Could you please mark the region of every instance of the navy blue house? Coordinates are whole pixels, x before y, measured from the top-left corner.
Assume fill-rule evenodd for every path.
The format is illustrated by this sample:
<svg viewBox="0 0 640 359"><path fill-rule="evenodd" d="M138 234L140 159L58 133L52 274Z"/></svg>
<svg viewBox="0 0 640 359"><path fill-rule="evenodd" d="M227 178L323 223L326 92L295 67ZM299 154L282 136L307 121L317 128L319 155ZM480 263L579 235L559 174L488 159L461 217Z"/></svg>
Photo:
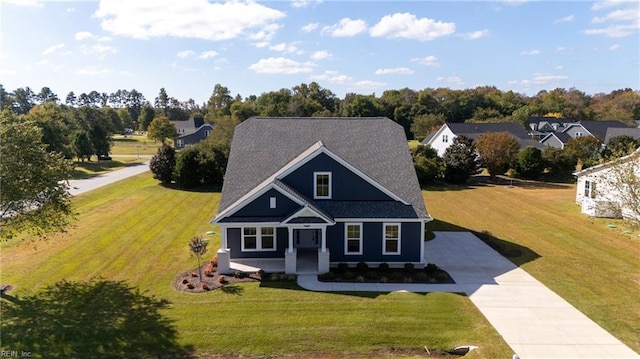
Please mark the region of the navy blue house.
<svg viewBox="0 0 640 359"><path fill-rule="evenodd" d="M221 272L229 271L231 262L249 263L261 261L284 262L285 271L292 274L298 272L297 262L301 255L317 255L317 273L323 273L339 263L355 264L362 261L374 266L384 262L397 267L411 262L419 267L425 265L424 246L425 224L432 219L427 213L407 144L403 128L388 118L251 118L236 127L233 140L218 213L211 223L221 226L222 242L218 255L218 265Z"/></svg>
<svg viewBox="0 0 640 359"><path fill-rule="evenodd" d="M205 123L203 117L193 117L186 121L170 121L176 128L178 134L173 140L175 149L181 149L195 144L207 138L211 133L213 129L213 125L209 123Z"/></svg>

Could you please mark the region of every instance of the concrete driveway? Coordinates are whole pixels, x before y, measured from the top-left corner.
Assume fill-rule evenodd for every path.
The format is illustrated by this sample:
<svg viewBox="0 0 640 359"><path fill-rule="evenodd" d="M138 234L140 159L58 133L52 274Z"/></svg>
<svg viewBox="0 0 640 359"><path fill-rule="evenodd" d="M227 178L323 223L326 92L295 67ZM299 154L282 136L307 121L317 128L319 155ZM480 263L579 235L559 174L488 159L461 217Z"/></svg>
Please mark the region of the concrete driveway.
<svg viewBox="0 0 640 359"><path fill-rule="evenodd" d="M87 179L71 180L69 182L69 193L73 196L75 196L92 190L98 188L144 172L149 171L149 162L133 165L125 168L99 175Z"/></svg>
<svg viewBox="0 0 640 359"><path fill-rule="evenodd" d="M633 351L536 279L509 261L472 234L468 232L436 232L436 238L428 242L425 250L428 262L434 263L446 270L520 358L640 358L638 354Z"/></svg>

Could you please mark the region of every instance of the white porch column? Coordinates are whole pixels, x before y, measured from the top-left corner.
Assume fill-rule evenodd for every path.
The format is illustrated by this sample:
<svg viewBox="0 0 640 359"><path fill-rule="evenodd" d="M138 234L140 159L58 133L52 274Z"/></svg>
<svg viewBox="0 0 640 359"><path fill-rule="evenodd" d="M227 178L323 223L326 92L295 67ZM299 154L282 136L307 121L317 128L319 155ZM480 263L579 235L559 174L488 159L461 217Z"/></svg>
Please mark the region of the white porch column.
<svg viewBox="0 0 640 359"><path fill-rule="evenodd" d="M326 227L322 227L321 230L321 250L323 253L326 252Z"/></svg>
<svg viewBox="0 0 640 359"><path fill-rule="evenodd" d="M221 241L221 249L228 249L227 236L227 228L225 227L221 227L222 236Z"/></svg>
<svg viewBox="0 0 640 359"><path fill-rule="evenodd" d="M293 229L292 227L288 227L288 252L291 253L293 252Z"/></svg>

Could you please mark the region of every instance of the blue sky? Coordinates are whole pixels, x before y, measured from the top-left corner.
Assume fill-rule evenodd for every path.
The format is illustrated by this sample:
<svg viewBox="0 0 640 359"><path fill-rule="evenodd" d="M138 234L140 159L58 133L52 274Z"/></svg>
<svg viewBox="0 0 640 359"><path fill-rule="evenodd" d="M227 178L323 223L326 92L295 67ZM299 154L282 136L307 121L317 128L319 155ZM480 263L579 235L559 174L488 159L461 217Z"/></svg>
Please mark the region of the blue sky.
<svg viewBox="0 0 640 359"><path fill-rule="evenodd" d="M350 92L381 95L387 89L442 87L461 89L487 85L530 95L542 90L573 87L591 94L625 88L640 89L640 2L612 0L596 2L578 1L323 1L305 0L285 1L127 0L69 1L3 0L0 4L0 81L8 92L27 85L36 91L47 85L63 99L70 90L78 94L95 90L109 93L119 89L136 89L152 102L162 86L170 96L183 100L193 98L198 103L206 102L216 82L227 86L233 95L250 96L314 81L341 97Z"/></svg>

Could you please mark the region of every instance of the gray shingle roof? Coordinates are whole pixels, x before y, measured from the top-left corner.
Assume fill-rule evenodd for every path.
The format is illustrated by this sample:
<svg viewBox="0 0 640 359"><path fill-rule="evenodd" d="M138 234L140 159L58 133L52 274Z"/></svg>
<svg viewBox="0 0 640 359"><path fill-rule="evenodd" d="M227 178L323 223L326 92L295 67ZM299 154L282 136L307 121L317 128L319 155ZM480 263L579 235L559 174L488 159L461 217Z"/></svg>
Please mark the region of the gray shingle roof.
<svg viewBox="0 0 640 359"><path fill-rule="evenodd" d="M307 149L319 141L328 149L410 204L416 216L422 218L428 217L402 126L385 117L369 118L256 118L248 119L236 127L233 140L219 207L221 212L286 165Z"/></svg>
<svg viewBox="0 0 640 359"><path fill-rule="evenodd" d="M607 144L611 138L617 137L619 136L626 135L632 137L636 139L640 138L640 128L617 128L613 127L607 129L604 143Z"/></svg>
<svg viewBox="0 0 640 359"><path fill-rule="evenodd" d="M630 129L631 127L619 121L581 121L580 124L595 137L602 142L604 142L608 128L625 128Z"/></svg>
<svg viewBox="0 0 640 359"><path fill-rule="evenodd" d="M519 139L531 139L526 130L521 125L514 123L447 123L447 125L452 132L457 135L464 135L475 140L482 134L492 132L507 132Z"/></svg>

